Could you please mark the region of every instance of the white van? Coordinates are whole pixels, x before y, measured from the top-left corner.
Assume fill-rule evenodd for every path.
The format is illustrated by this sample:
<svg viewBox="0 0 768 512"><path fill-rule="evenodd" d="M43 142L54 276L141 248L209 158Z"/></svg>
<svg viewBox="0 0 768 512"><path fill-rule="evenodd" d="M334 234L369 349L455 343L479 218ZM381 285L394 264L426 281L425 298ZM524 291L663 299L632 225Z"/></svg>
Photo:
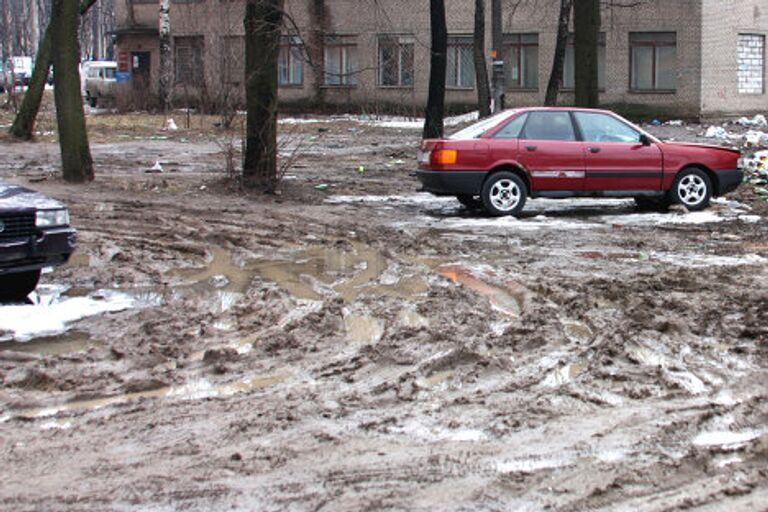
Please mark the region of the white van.
<svg viewBox="0 0 768 512"><path fill-rule="evenodd" d="M113 61L89 61L83 63L81 67L81 81L83 89L83 95L90 106L95 108L99 102L106 100L110 101L115 99L116 89L116 81L117 63Z"/></svg>
<svg viewBox="0 0 768 512"><path fill-rule="evenodd" d="M8 59L3 67L7 76L13 75L16 85L29 85L33 70L33 62L32 57L26 56L19 56Z"/></svg>

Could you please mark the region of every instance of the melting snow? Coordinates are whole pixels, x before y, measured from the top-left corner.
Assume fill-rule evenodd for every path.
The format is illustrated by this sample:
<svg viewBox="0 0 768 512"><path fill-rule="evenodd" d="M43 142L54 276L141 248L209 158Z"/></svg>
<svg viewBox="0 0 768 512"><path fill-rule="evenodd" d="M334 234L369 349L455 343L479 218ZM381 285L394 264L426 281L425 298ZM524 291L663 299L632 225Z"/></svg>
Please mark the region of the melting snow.
<svg viewBox="0 0 768 512"><path fill-rule="evenodd" d="M723 431L717 431L715 432L705 432L700 434L693 440L693 444L700 446L720 446L724 447L737 448L755 439L760 436L760 432L754 431L739 432Z"/></svg>
<svg viewBox="0 0 768 512"><path fill-rule="evenodd" d="M67 331L71 323L83 318L109 312L117 312L137 306L135 299L124 293L106 290L93 293L86 297L77 297L67 298L61 297L62 287L40 285L37 304L0 306L0 341L27 341L37 337L57 335Z"/></svg>

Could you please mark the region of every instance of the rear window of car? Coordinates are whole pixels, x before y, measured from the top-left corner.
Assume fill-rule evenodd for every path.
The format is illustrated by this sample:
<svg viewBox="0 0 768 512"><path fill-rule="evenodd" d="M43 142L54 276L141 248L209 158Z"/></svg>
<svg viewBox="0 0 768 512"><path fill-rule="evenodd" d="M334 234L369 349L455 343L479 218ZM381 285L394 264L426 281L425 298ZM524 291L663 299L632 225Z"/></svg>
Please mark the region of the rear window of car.
<svg viewBox="0 0 768 512"><path fill-rule="evenodd" d="M524 132L522 138L532 140L548 140L575 141L576 137L570 114L565 111L542 111L540 112L531 112L525 125Z"/></svg>
<svg viewBox="0 0 768 512"><path fill-rule="evenodd" d="M493 135L493 139L518 139L529 114L523 113L510 121Z"/></svg>
<svg viewBox="0 0 768 512"><path fill-rule="evenodd" d="M516 111L509 110L494 115L488 118L482 120L470 126L459 131L449 137L449 139L471 139L479 137L498 124L504 119L509 117Z"/></svg>

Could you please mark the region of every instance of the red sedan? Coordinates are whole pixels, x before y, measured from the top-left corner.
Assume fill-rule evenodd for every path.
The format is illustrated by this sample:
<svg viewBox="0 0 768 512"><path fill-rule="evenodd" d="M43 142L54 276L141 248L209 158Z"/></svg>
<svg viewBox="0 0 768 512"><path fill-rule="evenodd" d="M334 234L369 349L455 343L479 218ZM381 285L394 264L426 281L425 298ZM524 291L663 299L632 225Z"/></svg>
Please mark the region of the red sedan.
<svg viewBox="0 0 768 512"><path fill-rule="evenodd" d="M507 111L481 121L445 139L425 139L421 146L417 175L425 191L444 196L453 195L468 208L483 207L493 216L518 215L524 207L527 197L565 198L570 197L633 197L640 208L663 208L677 202L692 211L707 208L711 198L733 191L742 181L743 173L738 167L739 152L726 148L689 143L664 143L611 111L573 108L526 108Z"/></svg>

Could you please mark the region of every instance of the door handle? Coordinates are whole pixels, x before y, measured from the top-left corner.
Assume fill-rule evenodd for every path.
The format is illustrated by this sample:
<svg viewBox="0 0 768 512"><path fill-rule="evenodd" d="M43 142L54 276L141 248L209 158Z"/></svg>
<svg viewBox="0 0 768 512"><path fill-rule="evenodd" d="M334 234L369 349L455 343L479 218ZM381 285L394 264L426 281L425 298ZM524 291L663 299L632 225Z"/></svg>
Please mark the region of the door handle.
<svg viewBox="0 0 768 512"><path fill-rule="evenodd" d="M601 150L601 148L597 147L592 147L588 148L588 151L594 154L599 153Z"/></svg>
<svg viewBox="0 0 768 512"><path fill-rule="evenodd" d="M535 151L537 148L537 146L533 145L527 145L526 148L529 151Z"/></svg>

